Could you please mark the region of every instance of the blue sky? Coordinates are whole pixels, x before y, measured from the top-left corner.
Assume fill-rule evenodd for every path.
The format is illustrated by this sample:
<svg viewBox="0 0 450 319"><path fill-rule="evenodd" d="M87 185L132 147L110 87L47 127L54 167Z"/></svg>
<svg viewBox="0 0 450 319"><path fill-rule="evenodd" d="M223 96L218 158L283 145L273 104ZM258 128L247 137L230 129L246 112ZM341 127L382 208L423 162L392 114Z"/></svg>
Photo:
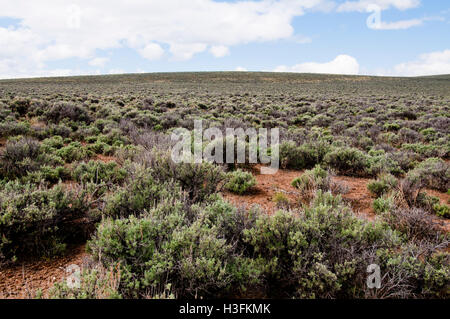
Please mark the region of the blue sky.
<svg viewBox="0 0 450 319"><path fill-rule="evenodd" d="M130 1L46 0L35 1L19 0L0 0L0 78L118 73L195 71L229 71L236 70L413 76L450 73L450 2L433 0L250 0L246 1L180 0L134 0Z"/></svg>

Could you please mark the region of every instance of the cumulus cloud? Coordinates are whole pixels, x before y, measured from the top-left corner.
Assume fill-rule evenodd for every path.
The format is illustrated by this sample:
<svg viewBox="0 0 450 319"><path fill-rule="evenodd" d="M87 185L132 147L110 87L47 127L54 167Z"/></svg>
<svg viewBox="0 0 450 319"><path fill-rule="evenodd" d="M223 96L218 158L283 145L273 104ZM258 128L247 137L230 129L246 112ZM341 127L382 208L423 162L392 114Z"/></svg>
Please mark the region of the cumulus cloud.
<svg viewBox="0 0 450 319"><path fill-rule="evenodd" d="M392 71L388 71L383 75L408 76L424 76L431 75L450 74L450 49L446 50L428 53L420 55L417 60L399 64L394 67Z"/></svg>
<svg viewBox="0 0 450 319"><path fill-rule="evenodd" d="M246 68L239 66L235 69L235 71L242 72L247 72L248 70Z"/></svg>
<svg viewBox="0 0 450 319"><path fill-rule="evenodd" d="M230 51L228 47L220 45L221 46L215 46L211 47L210 51L215 57L220 58L226 56L230 54Z"/></svg>
<svg viewBox="0 0 450 319"><path fill-rule="evenodd" d="M274 72L284 72L307 73L313 73L336 74L342 74L355 75L359 74L359 63L355 58L348 55L339 55L333 60L329 62L324 63L310 62L299 64L292 66L279 66L275 68Z"/></svg>
<svg viewBox="0 0 450 319"><path fill-rule="evenodd" d="M151 61L160 59L164 54L164 50L159 44L153 43L148 43L150 44L146 44L143 48L139 49L138 50L141 56Z"/></svg>
<svg viewBox="0 0 450 319"><path fill-rule="evenodd" d="M391 8L395 8L399 10L405 10L415 8L421 4L420 0L360 0L358 1L347 1L338 6L337 11L340 12L349 12L353 11L366 12L371 8L377 6L381 10L386 10Z"/></svg>
<svg viewBox="0 0 450 319"><path fill-rule="evenodd" d="M163 56L162 47L157 48L157 43L169 45L169 51L175 60L186 60L210 48L210 52L216 56L226 54L225 47L254 42L261 42L289 38L293 33L292 21L294 17L303 15L307 10L321 9L328 0L253 0L230 2L221 2L210 0L187 1L183 0L135 0L131 3L119 0L62 0L58 1L50 0L31 1L25 0L0 0L3 17L13 17L21 22L14 27L0 29L0 58L3 65L8 65L7 73L19 73L14 63L25 66L32 65L44 69L47 61L71 58L94 59L97 50L106 50L114 48L129 47L139 52L144 57L152 60Z"/></svg>

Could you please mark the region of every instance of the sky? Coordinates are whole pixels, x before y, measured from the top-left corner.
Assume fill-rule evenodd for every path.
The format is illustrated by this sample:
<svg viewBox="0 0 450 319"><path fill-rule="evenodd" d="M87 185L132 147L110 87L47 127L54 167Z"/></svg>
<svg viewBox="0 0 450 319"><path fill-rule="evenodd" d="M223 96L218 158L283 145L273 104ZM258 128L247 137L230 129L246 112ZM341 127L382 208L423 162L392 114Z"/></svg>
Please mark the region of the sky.
<svg viewBox="0 0 450 319"><path fill-rule="evenodd" d="M396 76L413 76L450 74L450 2L439 0L192 0L37 0L0 0L0 79L32 77L129 73L202 71L261 71Z"/></svg>

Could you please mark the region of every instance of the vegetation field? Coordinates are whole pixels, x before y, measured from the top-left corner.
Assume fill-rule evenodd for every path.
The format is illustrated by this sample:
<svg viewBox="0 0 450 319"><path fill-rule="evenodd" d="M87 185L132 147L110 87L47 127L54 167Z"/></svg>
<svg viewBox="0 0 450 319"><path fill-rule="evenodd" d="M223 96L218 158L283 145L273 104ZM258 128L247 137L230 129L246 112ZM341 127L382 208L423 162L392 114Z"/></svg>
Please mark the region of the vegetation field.
<svg viewBox="0 0 450 319"><path fill-rule="evenodd" d="M227 72L119 75L15 80L0 80L0 297L63 298L450 298L450 205L450 76L411 78ZM196 119L202 119L204 128L280 128L280 170L274 175L259 175L260 164L174 163L170 155L173 144L169 133L180 127L192 130ZM367 285L370 265L378 265L381 277L381 287ZM70 285L65 268L71 265L81 267L78 285Z"/></svg>

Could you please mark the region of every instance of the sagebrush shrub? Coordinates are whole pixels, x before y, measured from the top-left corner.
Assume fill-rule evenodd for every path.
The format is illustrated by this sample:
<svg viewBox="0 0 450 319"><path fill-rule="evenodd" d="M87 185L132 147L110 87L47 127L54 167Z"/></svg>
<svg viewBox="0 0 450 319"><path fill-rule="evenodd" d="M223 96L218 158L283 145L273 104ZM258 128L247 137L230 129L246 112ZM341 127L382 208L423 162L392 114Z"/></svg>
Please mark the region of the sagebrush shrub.
<svg viewBox="0 0 450 319"><path fill-rule="evenodd" d="M425 187L432 188L443 192L447 191L450 187L450 167L446 162L439 158L431 158L421 163L413 170L408 173L407 178L415 182L420 183Z"/></svg>
<svg viewBox="0 0 450 319"><path fill-rule="evenodd" d="M70 103L66 102L58 102L48 108L44 115L48 122L57 123L65 119L70 120L76 122L81 122L90 123L91 119L88 112L84 107Z"/></svg>
<svg viewBox="0 0 450 319"><path fill-rule="evenodd" d="M366 154L361 151L357 149L353 148L341 147L343 148L336 148L330 152L325 155L324 159L324 163L329 167L335 169L337 173L345 175L354 176L363 176L367 175L367 171L369 167L368 159Z"/></svg>
<svg viewBox="0 0 450 319"><path fill-rule="evenodd" d="M18 255L28 254L35 255L53 255L64 249L64 244L68 238L76 238L81 239L84 231L75 226L72 221L85 217L88 210L83 193L67 192L60 186L53 188L46 188L29 184L22 184L18 182L10 182L0 189L0 232L2 239L0 246L0 260L4 261Z"/></svg>
<svg viewBox="0 0 450 319"><path fill-rule="evenodd" d="M169 152L163 152L154 150L152 151L144 152L139 160L144 165L152 169L152 174L155 180L161 183L165 183L173 180L187 193L190 201L195 202L201 201L221 188L226 176L222 167L216 165L208 162L196 163L174 163Z"/></svg>
<svg viewBox="0 0 450 319"><path fill-rule="evenodd" d="M255 275L251 268L251 261L234 253L235 236L241 236L236 231L235 209L228 204L217 203L210 206L193 208L195 214L190 214L181 202L163 202L138 219L132 216L127 219L114 220L108 219L102 222L96 235L89 243L89 250L94 254L92 255L106 267L118 265L121 274L120 293L128 297L143 297L148 291L157 290L170 284L177 297L204 297L224 294L229 289L238 289Z"/></svg>
<svg viewBox="0 0 450 319"><path fill-rule="evenodd" d="M121 183L125 178L127 173L125 169L119 167L116 162L112 162L106 163L99 161L90 161L87 163L81 163L74 168L72 175L75 180L81 183L85 183L90 182L97 184L103 182L117 184Z"/></svg>
<svg viewBox="0 0 450 319"><path fill-rule="evenodd" d="M29 172L37 170L40 165L37 161L38 156L41 154L39 142L34 139L25 137L7 142L5 150L0 155L0 174L11 179L25 175Z"/></svg>
<svg viewBox="0 0 450 319"><path fill-rule="evenodd" d="M227 182L224 188L233 193L241 195L247 192L256 185L256 179L251 173L243 171L239 169L238 170L231 172L227 174Z"/></svg>
<svg viewBox="0 0 450 319"><path fill-rule="evenodd" d="M388 174L381 174L376 180L372 180L367 186L368 190L372 192L377 198L393 190L397 187L398 183L398 181L396 177L392 175Z"/></svg>
<svg viewBox="0 0 450 319"><path fill-rule="evenodd" d="M183 196L179 186L171 180L164 182L158 182L155 178L151 169L146 169L137 165L133 170L128 172L128 176L123 186L119 187L112 192L107 194L104 199L105 205L103 211L104 215L114 218L126 218L130 216L140 216L146 211L150 210L164 200L170 200L181 199Z"/></svg>

